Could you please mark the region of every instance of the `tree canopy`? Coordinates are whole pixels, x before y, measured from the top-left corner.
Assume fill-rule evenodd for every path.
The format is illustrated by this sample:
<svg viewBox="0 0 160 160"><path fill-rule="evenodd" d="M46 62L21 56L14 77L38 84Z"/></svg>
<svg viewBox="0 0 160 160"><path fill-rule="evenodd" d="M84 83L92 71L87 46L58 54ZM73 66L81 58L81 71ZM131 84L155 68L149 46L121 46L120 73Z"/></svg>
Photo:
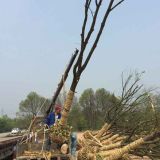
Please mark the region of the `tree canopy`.
<svg viewBox="0 0 160 160"><path fill-rule="evenodd" d="M36 115L38 113L43 114L44 112L47 108L49 106L50 100L39 95L35 92L31 92L27 95L26 99L21 101L19 105L19 110L22 115Z"/></svg>

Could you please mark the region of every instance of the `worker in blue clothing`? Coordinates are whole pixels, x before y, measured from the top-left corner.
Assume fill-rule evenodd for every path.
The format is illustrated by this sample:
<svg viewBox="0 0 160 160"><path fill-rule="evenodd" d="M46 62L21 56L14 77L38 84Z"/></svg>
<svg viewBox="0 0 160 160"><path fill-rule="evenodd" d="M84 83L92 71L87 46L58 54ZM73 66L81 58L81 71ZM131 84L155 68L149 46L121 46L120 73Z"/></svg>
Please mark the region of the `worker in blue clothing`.
<svg viewBox="0 0 160 160"><path fill-rule="evenodd" d="M55 107L55 111L50 113L47 117L46 120L46 124L50 127L55 124L55 122L61 118L61 106L58 104L56 104Z"/></svg>
<svg viewBox="0 0 160 160"><path fill-rule="evenodd" d="M62 107L58 104L56 104L55 107L55 111L50 113L45 120L45 123L49 128L55 124L57 120L59 120L61 117L61 113ZM51 147L51 140L49 136L50 135L46 136L45 149L45 150L49 151Z"/></svg>

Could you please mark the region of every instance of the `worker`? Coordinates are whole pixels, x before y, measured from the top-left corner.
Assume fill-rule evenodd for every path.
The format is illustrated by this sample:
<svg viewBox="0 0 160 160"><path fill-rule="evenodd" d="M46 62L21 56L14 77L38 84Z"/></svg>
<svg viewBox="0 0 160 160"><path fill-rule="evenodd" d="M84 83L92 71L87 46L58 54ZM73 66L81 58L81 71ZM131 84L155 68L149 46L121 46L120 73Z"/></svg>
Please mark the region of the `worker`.
<svg viewBox="0 0 160 160"><path fill-rule="evenodd" d="M55 125L56 121L60 119L61 117L61 109L62 109L61 105L57 104L55 106L55 111L50 113L47 117L45 121L45 125L46 123L48 127L50 127L54 125ZM45 148L44 146L45 150L49 151L51 148L51 139L49 135L46 135L46 137Z"/></svg>
<svg viewBox="0 0 160 160"><path fill-rule="evenodd" d="M55 106L55 111L50 113L47 117L46 119L46 123L48 126L49 127L50 127L55 124L55 122L61 118L61 107L62 109L61 105L57 104Z"/></svg>
<svg viewBox="0 0 160 160"><path fill-rule="evenodd" d="M77 134L78 133L75 132L71 133L71 144L70 142L71 156L72 158L70 159L75 159L76 155L77 143Z"/></svg>

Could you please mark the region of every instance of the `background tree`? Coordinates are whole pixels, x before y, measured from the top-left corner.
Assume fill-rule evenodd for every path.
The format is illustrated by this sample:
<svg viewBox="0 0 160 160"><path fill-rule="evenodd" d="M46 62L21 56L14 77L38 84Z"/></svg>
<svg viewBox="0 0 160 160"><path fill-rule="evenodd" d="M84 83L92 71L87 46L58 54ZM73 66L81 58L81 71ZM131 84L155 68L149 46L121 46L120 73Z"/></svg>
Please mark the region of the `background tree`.
<svg viewBox="0 0 160 160"><path fill-rule="evenodd" d="M118 100L115 96L116 95L112 94L104 89L104 88L97 89L96 92L92 91L94 90L90 88L85 90L84 91L81 95L79 99L79 103L81 108L82 108L82 112L84 116L86 121L87 121L87 127L90 129L97 129L104 124L106 112L116 104Z"/></svg>
<svg viewBox="0 0 160 160"><path fill-rule="evenodd" d="M101 126L103 124L105 120L108 121L109 121L106 116L106 113L111 109L115 107L119 101L119 99L112 93L111 93L103 88L99 88L101 89L97 89L95 93L95 97L97 109L98 115L100 115Z"/></svg>
<svg viewBox="0 0 160 160"><path fill-rule="evenodd" d="M0 118L0 133L6 132L10 132L12 128L14 128L16 125L16 121L15 120L10 118L6 115L5 115L1 117Z"/></svg>
<svg viewBox="0 0 160 160"><path fill-rule="evenodd" d="M26 99L21 101L19 105L19 112L17 112L17 125L19 128L23 128L27 129L29 126L34 115L43 115L45 114L47 109L50 104L50 100L46 98L41 96L35 92L31 92L27 95Z"/></svg>
<svg viewBox="0 0 160 160"><path fill-rule="evenodd" d="M85 116L82 111L82 110L77 102L77 104L74 103L74 105L72 105L72 108L70 114L68 118L68 124L72 126L73 127L73 131L80 131L88 129L87 120L86 121Z"/></svg>
<svg viewBox="0 0 160 160"><path fill-rule="evenodd" d="M82 107L82 111L84 115L87 122L87 126L89 129L93 128L91 129L95 129L96 125L96 113L95 98L93 89L89 88L91 89L86 89L82 94L79 100L80 106Z"/></svg>
<svg viewBox="0 0 160 160"><path fill-rule="evenodd" d="M18 113L24 116L27 116L32 115L30 116L36 115L39 111L39 114L43 114L49 105L50 101L50 100L43 97L39 95L35 92L31 92L27 95L26 99L21 101L19 105L19 110L20 112Z"/></svg>

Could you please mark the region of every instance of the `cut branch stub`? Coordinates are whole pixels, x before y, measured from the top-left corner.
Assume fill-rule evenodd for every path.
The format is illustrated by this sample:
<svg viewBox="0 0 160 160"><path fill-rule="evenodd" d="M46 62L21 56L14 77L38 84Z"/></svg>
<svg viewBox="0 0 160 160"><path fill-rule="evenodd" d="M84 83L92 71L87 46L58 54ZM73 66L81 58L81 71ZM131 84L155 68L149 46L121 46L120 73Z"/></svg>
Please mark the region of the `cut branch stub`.
<svg viewBox="0 0 160 160"><path fill-rule="evenodd" d="M107 145L112 143L112 141L119 137L119 134L115 134L117 135L114 135L108 139L102 142L103 145Z"/></svg>
<svg viewBox="0 0 160 160"><path fill-rule="evenodd" d="M109 133L111 134L108 134L99 138L101 142L109 138L113 135L113 133Z"/></svg>
<svg viewBox="0 0 160 160"><path fill-rule="evenodd" d="M83 137L87 139L88 142L89 140L89 139L95 142L98 146L102 146L101 142L88 131L86 131L83 135L85 136Z"/></svg>
<svg viewBox="0 0 160 160"><path fill-rule="evenodd" d="M104 151L114 149L120 147L121 147L121 142L116 142L118 143L109 144L111 145L105 145L100 148L100 151Z"/></svg>
<svg viewBox="0 0 160 160"><path fill-rule="evenodd" d="M105 124L101 129L96 136L96 138L100 138L105 132L107 132L111 125L106 123Z"/></svg>

